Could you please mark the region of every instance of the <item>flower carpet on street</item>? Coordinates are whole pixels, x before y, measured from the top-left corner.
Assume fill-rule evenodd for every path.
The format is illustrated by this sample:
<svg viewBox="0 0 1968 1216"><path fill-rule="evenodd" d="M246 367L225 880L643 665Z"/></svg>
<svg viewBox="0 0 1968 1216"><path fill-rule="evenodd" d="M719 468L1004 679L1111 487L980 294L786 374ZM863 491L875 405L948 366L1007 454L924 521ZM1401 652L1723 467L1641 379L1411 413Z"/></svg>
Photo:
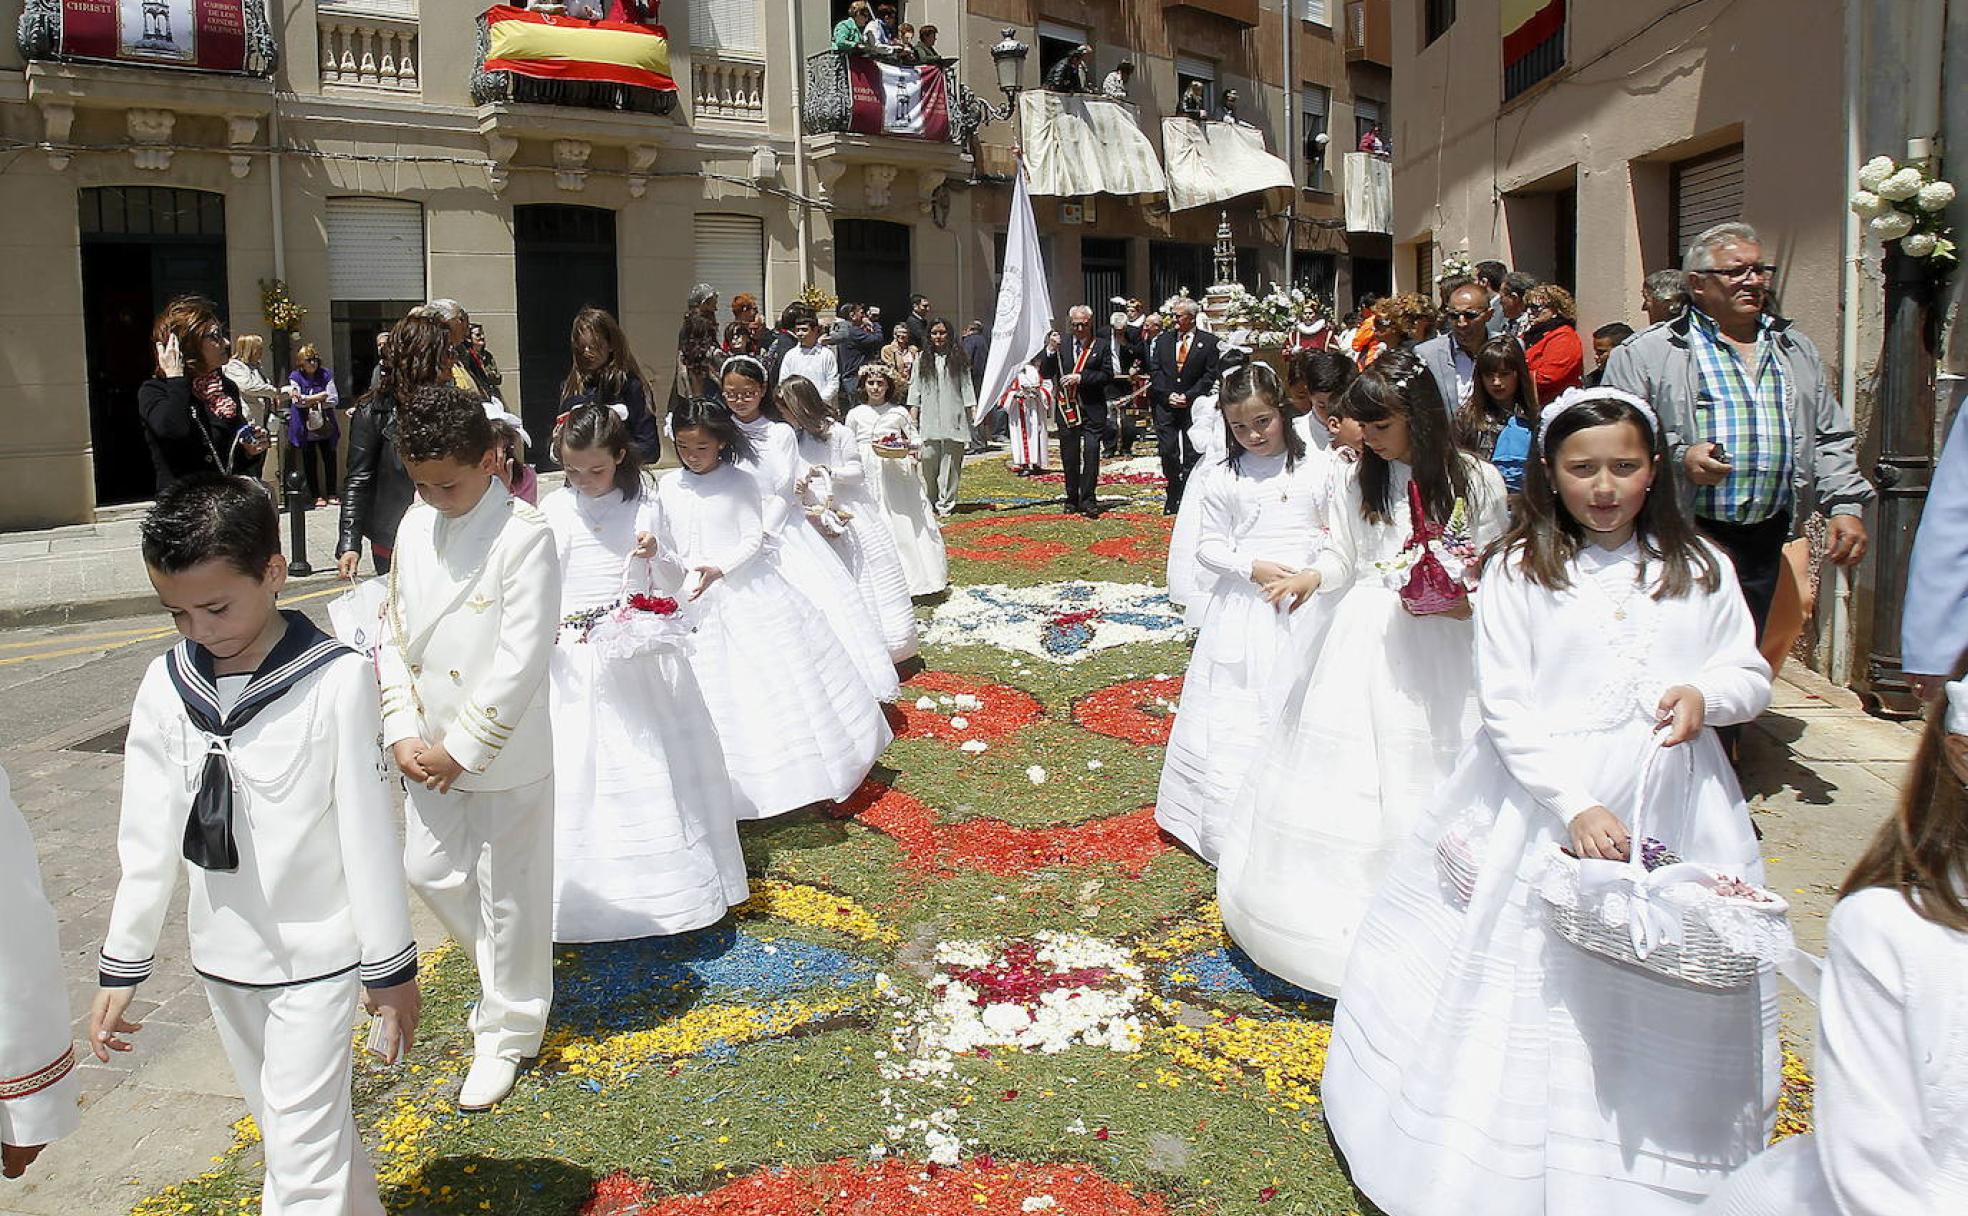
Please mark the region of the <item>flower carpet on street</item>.
<svg viewBox="0 0 1968 1216"><path fill-rule="evenodd" d="M1159 832L1152 814L1163 748L1180 706L1190 635L1160 589L1169 530L1156 487L1118 486L1146 495L1094 522L1052 513L1057 504L961 512L948 526L953 589L918 606L925 658L889 714L898 738L848 802L742 826L752 897L718 925L678 937L557 948L555 1005L545 1049L494 1113L463 1116L454 1103L472 1051L464 1020L477 989L469 958L447 945L426 956L424 1028L409 1061L390 1070L357 1063L357 1116L391 1212L566 1216L998 1216L1213 1216L1370 1213L1333 1161L1317 1093L1330 1033L1331 1004L1260 971L1222 935L1213 872ZM144 1200L143 1216L257 1212L259 1144L246 1120L233 1147L202 1174ZM1045 490L982 460L964 470L965 501L998 503ZM1794 1056L1786 1061L1785 1131L1808 1127L1808 1073Z"/></svg>

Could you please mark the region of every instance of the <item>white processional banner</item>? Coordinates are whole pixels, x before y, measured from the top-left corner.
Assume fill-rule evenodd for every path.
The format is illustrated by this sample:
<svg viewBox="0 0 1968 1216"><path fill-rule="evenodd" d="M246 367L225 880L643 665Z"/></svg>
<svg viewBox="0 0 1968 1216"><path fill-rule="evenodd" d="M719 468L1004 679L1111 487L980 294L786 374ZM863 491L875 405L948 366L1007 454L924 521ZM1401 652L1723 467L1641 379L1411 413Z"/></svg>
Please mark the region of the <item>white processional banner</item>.
<svg viewBox="0 0 1968 1216"><path fill-rule="evenodd" d="M974 417L981 421L1011 384L1017 369L1041 350L1052 321L1049 283L1024 170L1021 164L1016 180L1009 221L1005 260L983 380L978 392Z"/></svg>

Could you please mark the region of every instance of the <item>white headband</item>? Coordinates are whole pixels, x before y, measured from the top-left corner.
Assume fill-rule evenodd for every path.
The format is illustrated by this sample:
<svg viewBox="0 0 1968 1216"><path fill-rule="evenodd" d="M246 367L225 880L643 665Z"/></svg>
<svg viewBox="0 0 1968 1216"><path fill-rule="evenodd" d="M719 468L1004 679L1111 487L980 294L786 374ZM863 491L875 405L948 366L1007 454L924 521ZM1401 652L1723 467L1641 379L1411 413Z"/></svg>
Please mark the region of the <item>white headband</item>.
<svg viewBox="0 0 1968 1216"><path fill-rule="evenodd" d="M1644 399L1620 389L1604 385L1590 388L1576 387L1568 389L1541 410L1538 438L1540 449L1544 447L1549 430L1557 419L1570 410L1597 400L1613 400L1629 405L1645 418L1657 436L1661 427L1656 412Z"/></svg>
<svg viewBox="0 0 1968 1216"><path fill-rule="evenodd" d="M749 364L757 369L760 379L764 380L768 378L766 367L760 359L747 354L735 354L724 360L720 367L720 378L735 364L743 363Z"/></svg>

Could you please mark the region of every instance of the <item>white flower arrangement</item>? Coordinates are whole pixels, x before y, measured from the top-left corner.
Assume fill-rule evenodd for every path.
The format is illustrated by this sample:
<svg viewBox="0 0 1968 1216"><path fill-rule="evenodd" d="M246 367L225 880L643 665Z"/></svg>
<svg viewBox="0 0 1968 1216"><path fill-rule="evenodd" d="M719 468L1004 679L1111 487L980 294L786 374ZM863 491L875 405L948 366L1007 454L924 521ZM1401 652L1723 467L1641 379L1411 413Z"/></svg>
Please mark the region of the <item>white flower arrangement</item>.
<svg viewBox="0 0 1968 1216"><path fill-rule="evenodd" d="M1456 498L1449 521L1441 533L1420 546L1407 545L1391 559L1376 562L1375 567L1382 575L1384 587L1399 592L1409 583L1413 567L1420 562L1424 553L1434 554L1447 575L1466 589L1474 590L1480 570L1481 552L1473 543L1465 500Z"/></svg>
<svg viewBox="0 0 1968 1216"><path fill-rule="evenodd" d="M1434 278L1437 287L1451 279L1461 277L1475 278L1474 263L1466 248L1445 254L1439 271Z"/></svg>
<svg viewBox="0 0 1968 1216"><path fill-rule="evenodd" d="M1933 178L1931 169L1921 164L1903 164L1883 155L1868 160L1858 171L1855 190L1848 199L1851 210L1867 223L1868 231L1889 246L1898 241L1899 254L1942 266L1955 260L1955 243L1943 213L1954 202L1957 192L1951 183Z"/></svg>
<svg viewBox="0 0 1968 1216"><path fill-rule="evenodd" d="M922 641L929 646L983 645L1063 665L1075 664L1113 647L1139 642L1183 640L1189 631L1179 611L1167 600L1165 589L1147 585L1097 582L1066 582L1019 588L993 584L957 588L935 611ZM1091 613L1090 617L1069 627L1058 623Z"/></svg>

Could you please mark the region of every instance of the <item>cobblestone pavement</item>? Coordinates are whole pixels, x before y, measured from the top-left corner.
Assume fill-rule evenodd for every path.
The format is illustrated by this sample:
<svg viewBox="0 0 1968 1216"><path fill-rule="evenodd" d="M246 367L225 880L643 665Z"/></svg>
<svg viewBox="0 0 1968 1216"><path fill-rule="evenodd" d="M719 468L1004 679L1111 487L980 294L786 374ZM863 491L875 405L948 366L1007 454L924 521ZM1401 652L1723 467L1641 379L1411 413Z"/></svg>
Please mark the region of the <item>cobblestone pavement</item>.
<svg viewBox="0 0 1968 1216"><path fill-rule="evenodd" d="M35 835L46 884L58 911L78 1038L94 982L94 951L104 928L117 874L114 840L121 788L120 730L145 663L168 646L173 635L160 613L97 623L0 631L0 754ZM230 1141L229 1127L244 1109L214 1034L203 994L186 962L182 888L159 951L156 975L142 990L144 1028L136 1052L103 1066L90 1059L82 1068L86 1110L82 1134L51 1148L25 1183L0 1184L0 1213L16 1216L110 1216L161 1186L201 1171ZM1793 901L1800 943L1821 952L1824 919L1843 871L1893 801L1917 735L1910 727L1865 716L1852 695L1794 667L1778 687L1776 704L1745 740L1745 782L1765 843L1773 884ZM1793 1035L1808 1042L1811 1008L1788 992L1784 1011ZM300 605L320 620L332 588L299 591ZM426 911L413 900L421 944L434 945L439 935Z"/></svg>

